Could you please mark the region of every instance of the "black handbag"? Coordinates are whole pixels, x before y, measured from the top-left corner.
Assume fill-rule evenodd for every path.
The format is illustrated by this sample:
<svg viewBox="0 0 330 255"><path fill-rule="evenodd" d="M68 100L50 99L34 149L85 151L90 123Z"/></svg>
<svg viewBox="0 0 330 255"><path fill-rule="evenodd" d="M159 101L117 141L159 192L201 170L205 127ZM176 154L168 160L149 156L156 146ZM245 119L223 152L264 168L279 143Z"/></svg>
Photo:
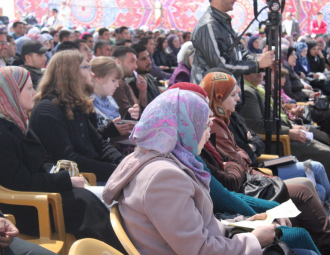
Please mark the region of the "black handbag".
<svg viewBox="0 0 330 255"><path fill-rule="evenodd" d="M287 244L281 241L280 239L283 235L283 233L281 229L280 228L276 228L275 233L276 233L274 241L272 244L268 245L262 249L263 255L295 255L295 252L289 248ZM236 234L245 233L247 233L252 232L246 229L237 227L233 227L235 228L232 228L227 231L228 237L228 238L232 239Z"/></svg>
<svg viewBox="0 0 330 255"><path fill-rule="evenodd" d="M312 123L312 119L311 106L309 105L302 105L302 106L304 110L302 118L303 119L303 123L306 124L310 124Z"/></svg>
<svg viewBox="0 0 330 255"><path fill-rule="evenodd" d="M279 177L272 177L268 178L263 175L259 174L251 175L246 172L246 181L243 183L238 192L252 197L259 198L271 201L275 201L281 203L285 202L290 199L289 193L285 184Z"/></svg>
<svg viewBox="0 0 330 255"><path fill-rule="evenodd" d="M315 97L314 102L314 107L317 109L321 110L325 110L329 109L329 102L326 96L323 96L319 97Z"/></svg>

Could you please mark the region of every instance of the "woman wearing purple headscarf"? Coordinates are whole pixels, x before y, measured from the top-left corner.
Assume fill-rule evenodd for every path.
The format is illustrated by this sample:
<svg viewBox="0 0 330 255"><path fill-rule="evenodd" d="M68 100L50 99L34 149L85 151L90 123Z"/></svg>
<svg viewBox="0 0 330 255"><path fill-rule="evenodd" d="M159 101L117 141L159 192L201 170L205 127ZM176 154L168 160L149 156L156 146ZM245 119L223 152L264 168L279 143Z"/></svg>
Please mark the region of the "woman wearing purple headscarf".
<svg viewBox="0 0 330 255"><path fill-rule="evenodd" d="M181 46L180 44L180 40L178 36L174 34L172 34L167 37L168 46L166 50L166 53L169 54L169 58L170 57L173 64L173 66L178 66L177 55L180 50Z"/></svg>
<svg viewBox="0 0 330 255"><path fill-rule="evenodd" d="M155 254L159 255L178 254L184 255L197 254L231 254L262 255L261 247L273 240L275 227L271 226L258 228L249 233L235 235L232 239L226 238L224 225L213 217L213 206L209 192L210 174L204 170L203 165L195 158L201 151L209 137L210 127L212 122L209 117L210 111L208 105L204 99L196 93L175 88L165 92L152 101L144 111L139 122L133 130L130 138L137 144L137 149L123 160L111 176L103 192L103 199L109 204L117 200L119 209L127 235L137 249L142 254ZM240 215L236 220L243 220Z"/></svg>
<svg viewBox="0 0 330 255"><path fill-rule="evenodd" d="M248 42L247 47L247 48L251 53L256 54L261 54L262 52L260 48L260 37L256 35L252 36L251 36Z"/></svg>

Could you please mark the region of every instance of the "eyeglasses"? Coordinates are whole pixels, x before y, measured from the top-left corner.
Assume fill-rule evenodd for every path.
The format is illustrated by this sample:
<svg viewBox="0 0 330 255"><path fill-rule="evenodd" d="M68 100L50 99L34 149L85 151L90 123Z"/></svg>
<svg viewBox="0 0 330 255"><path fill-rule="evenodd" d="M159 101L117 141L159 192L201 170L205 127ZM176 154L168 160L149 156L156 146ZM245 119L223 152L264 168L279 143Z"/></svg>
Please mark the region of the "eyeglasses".
<svg viewBox="0 0 330 255"><path fill-rule="evenodd" d="M80 66L80 68L84 69L91 70L91 65L87 65L83 66Z"/></svg>
<svg viewBox="0 0 330 255"><path fill-rule="evenodd" d="M9 43L5 41L0 41L0 46L9 45Z"/></svg>

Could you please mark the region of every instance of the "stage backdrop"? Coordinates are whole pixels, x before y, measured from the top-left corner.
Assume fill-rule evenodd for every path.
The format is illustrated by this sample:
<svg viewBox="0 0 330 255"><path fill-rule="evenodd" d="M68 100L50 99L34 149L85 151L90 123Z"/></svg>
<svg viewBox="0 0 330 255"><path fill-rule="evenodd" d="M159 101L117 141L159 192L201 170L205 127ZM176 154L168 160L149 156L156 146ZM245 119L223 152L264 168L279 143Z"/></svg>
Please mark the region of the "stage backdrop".
<svg viewBox="0 0 330 255"><path fill-rule="evenodd" d="M209 5L209 0L66 0L71 9L71 22L73 26L88 25L92 27L107 26L112 25L116 27L121 26L127 26L137 28L143 25L147 25L150 30L161 27L168 29L174 28L188 31L192 31L197 21L203 14ZM324 12L324 18L327 23L330 24L330 4L329 0L300 0L300 18L301 30L309 32L311 20L315 18L318 11ZM15 11L20 10L23 14L27 5L33 10L39 22L44 15L51 15L51 8L59 8L61 0L15 0ZM234 10L230 14L233 19L233 26L238 31L242 31L254 17L253 10L253 0L237 0L234 6ZM295 14L298 9L297 0L286 0L285 10ZM249 31L253 32L257 30L258 25L256 21ZM259 20L262 21L268 16L266 11L261 14ZM264 0L258 0L259 9L266 5ZM328 27L330 32L330 25Z"/></svg>

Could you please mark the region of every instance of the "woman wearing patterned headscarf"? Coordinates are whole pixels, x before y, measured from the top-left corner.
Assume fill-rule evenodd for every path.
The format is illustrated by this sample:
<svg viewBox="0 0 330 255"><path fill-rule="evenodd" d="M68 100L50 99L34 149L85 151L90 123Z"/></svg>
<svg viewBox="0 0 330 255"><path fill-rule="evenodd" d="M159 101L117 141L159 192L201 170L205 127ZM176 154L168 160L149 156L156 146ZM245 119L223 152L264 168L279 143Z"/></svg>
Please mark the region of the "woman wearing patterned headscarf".
<svg viewBox="0 0 330 255"><path fill-rule="evenodd" d="M60 193L62 197L64 218L66 231L76 236L76 238L96 238L122 249L114 233L110 224L109 211L99 199L87 189L83 189L84 185L84 177L70 177L69 171L61 171L55 174L49 173L54 164L49 156L48 157L45 149L33 132L28 129L26 111L30 111L33 107L35 94L29 72L22 67L8 66L0 69L0 165L3 166L0 170L0 185L6 188L19 191L52 192ZM35 211L25 207L12 206L3 204L1 209L8 213L15 215L17 226L22 234L32 235L35 236L39 235L38 222L38 216Z"/></svg>
<svg viewBox="0 0 330 255"><path fill-rule="evenodd" d="M308 77L308 76L310 72L310 66L309 62L307 58L307 54L308 48L307 44L304 42L296 42L294 46L296 50L296 55L297 57L296 64L294 67L294 71L302 78Z"/></svg>
<svg viewBox="0 0 330 255"><path fill-rule="evenodd" d="M103 198L109 204L114 200L120 202L118 206L123 219L127 234L141 254L237 254L251 254L258 255L262 253L260 247L265 245L258 237L259 227L251 233L235 235L232 240L225 237L224 226L213 217L213 207L209 193L210 174L203 169L203 164L194 157L200 153L209 136L209 127L211 123L209 116L209 108L206 102L197 94L176 88L165 92L159 96L146 107L139 122L132 131L131 138L137 145L135 152L126 157L111 176L104 190ZM271 242L274 229L267 227L263 232L266 242Z"/></svg>

